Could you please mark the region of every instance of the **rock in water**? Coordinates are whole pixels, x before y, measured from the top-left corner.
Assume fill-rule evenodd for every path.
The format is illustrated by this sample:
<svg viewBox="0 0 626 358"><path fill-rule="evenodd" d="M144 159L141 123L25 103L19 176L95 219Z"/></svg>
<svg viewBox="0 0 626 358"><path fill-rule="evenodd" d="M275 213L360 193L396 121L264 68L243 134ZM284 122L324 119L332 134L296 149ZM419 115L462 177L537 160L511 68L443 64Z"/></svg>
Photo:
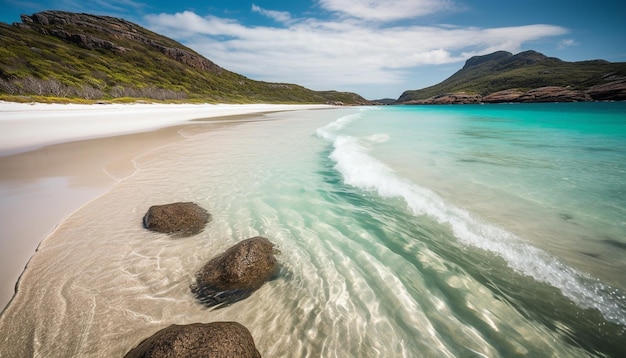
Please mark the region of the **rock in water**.
<svg viewBox="0 0 626 358"><path fill-rule="evenodd" d="M169 204L151 206L143 218L144 227L150 230L174 235L182 237L196 234L202 231L206 225L211 220L211 216L206 210L194 203L190 202L178 202Z"/></svg>
<svg viewBox="0 0 626 358"><path fill-rule="evenodd" d="M207 306L216 308L228 305L246 298L255 290L262 286L264 282L270 279L277 269L277 261L274 255L277 251L269 240L263 237L254 237L242 241L230 248L222 254L210 260L196 275L196 284L191 286L191 290L196 296L198 300Z"/></svg>
<svg viewBox="0 0 626 358"><path fill-rule="evenodd" d="M251 358L262 357L255 346L252 335L247 328L237 322L215 322L211 323L197 323L186 325L172 325L159 331L143 341L136 347L127 353L125 357L130 358L201 357L224 357Z"/></svg>

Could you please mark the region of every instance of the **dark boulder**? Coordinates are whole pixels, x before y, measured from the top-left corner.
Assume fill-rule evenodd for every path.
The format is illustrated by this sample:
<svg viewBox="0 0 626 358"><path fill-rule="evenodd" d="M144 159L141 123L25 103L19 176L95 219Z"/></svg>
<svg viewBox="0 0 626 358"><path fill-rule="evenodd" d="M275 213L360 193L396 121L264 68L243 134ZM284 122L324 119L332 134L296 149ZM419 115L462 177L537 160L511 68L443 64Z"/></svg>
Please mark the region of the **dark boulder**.
<svg viewBox="0 0 626 358"><path fill-rule="evenodd" d="M262 357L255 346L252 335L247 328L237 322L215 322L206 324L198 323L186 325L172 325L159 331L143 341L136 347L126 354L125 358L132 358L201 357L226 357L251 358Z"/></svg>
<svg viewBox="0 0 626 358"><path fill-rule="evenodd" d="M206 210L194 203L190 202L179 202L177 203L151 206L143 218L143 223L144 227L152 231L160 232L170 234L181 237L193 235L202 231L206 225L211 220L211 216Z"/></svg>
<svg viewBox="0 0 626 358"><path fill-rule="evenodd" d="M277 261L274 254L278 252L270 241L263 237L254 237L242 241L230 248L220 255L207 262L203 268L196 273L196 283L190 287L198 300L207 306L216 308L225 306L249 297L252 293L272 277L277 272Z"/></svg>

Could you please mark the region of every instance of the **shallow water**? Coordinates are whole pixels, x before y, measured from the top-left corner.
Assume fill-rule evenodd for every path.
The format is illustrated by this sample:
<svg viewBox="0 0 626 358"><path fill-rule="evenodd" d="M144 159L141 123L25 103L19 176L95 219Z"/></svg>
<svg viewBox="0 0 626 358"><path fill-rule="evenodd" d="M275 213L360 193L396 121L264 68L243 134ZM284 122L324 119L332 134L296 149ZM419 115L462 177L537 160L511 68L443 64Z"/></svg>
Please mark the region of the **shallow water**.
<svg viewBox="0 0 626 358"><path fill-rule="evenodd" d="M624 285L624 185L618 180L626 165L623 104L602 104L598 107L491 106L354 108L272 114L262 121L224 127L205 133L183 132L187 140L154 150L134 160L138 171L118 184L113 190L72 215L40 247L22 277L18 294L0 318L0 356L121 356L146 337L169 324L234 320L249 328L262 356L365 356L621 356L625 351L626 310ZM208 310L195 301L189 289L195 273L208 260L240 240L262 234L279 246L280 275L247 299L220 310ZM180 240L143 230L140 219L151 204L193 200L210 211L214 219L201 234ZM608 112L614 129L591 130L592 124L578 123L569 138L544 113L582 113L584 109L592 113Z"/></svg>

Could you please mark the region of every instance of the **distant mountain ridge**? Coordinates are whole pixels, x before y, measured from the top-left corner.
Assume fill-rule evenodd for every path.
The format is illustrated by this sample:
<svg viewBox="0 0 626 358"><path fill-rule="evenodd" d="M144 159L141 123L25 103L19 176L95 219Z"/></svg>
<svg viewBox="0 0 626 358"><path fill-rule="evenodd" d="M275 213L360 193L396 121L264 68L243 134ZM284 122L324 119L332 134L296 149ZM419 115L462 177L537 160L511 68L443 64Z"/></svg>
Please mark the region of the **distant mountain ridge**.
<svg viewBox="0 0 626 358"><path fill-rule="evenodd" d="M22 15L22 22L11 25L0 23L0 98L18 99L24 96L28 99L65 99L70 98L92 100L134 100L138 99L188 101L244 103L258 102L279 103L305 103L370 104L367 100L354 93L331 91L314 91L295 84L256 81L227 70L180 43L128 21L113 17L57 11L43 11L30 16Z"/></svg>
<svg viewBox="0 0 626 358"><path fill-rule="evenodd" d="M422 89L405 91L395 102L401 104L487 103L512 102L548 102L571 101L626 100L626 62L614 63L602 60L568 62L530 50L516 54L504 51L499 51L486 55L473 57L467 60L463 68L439 84Z"/></svg>

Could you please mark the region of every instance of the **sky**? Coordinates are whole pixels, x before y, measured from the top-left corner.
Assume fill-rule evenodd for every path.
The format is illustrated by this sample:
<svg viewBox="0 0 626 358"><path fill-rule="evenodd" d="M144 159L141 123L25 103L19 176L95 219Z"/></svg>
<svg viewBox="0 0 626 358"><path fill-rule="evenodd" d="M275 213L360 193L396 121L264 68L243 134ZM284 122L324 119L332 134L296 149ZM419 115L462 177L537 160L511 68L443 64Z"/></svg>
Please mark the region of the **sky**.
<svg viewBox="0 0 626 358"><path fill-rule="evenodd" d="M626 62L626 2L622 0L526 0L522 1L496 0L189 0L0 0L0 22L11 23L20 21L20 14L30 14L46 10L61 10L111 16L122 18L174 39L198 52L222 67L255 80L294 83L315 90L334 90L355 92L368 99L397 98L406 90L421 89L441 82L463 67L468 58L501 50L517 53L530 49L567 61L602 59L613 62Z"/></svg>

